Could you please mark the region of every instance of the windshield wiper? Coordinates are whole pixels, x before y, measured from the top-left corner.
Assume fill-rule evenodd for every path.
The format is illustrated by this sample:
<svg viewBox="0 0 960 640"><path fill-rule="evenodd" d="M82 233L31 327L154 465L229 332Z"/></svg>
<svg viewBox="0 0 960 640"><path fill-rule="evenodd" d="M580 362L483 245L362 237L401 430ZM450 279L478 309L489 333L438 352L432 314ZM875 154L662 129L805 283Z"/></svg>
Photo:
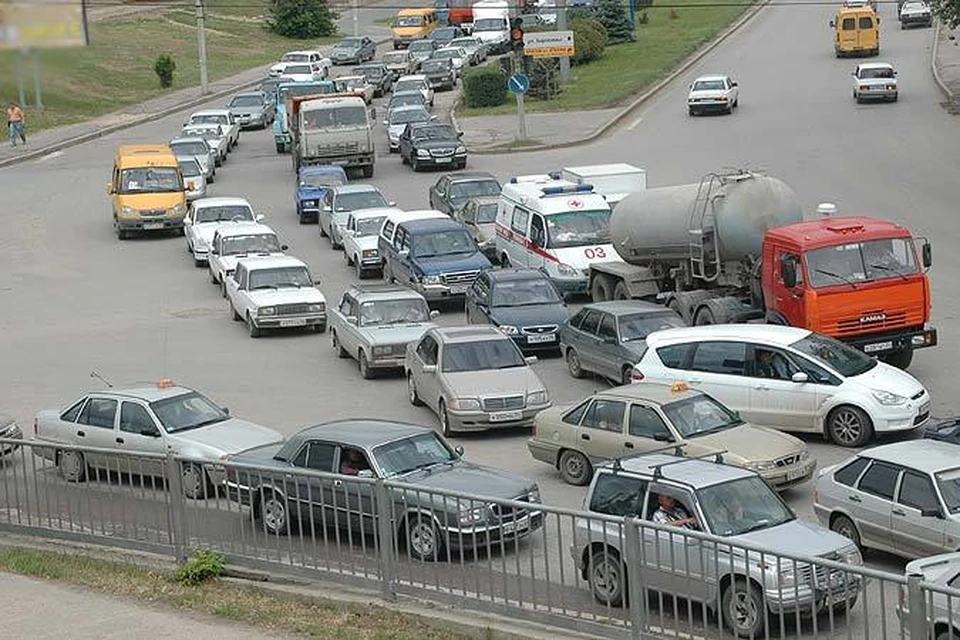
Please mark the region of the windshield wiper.
<svg viewBox="0 0 960 640"><path fill-rule="evenodd" d="M906 274L895 268L884 265L876 264L870 264L869 267L877 270L895 273L897 275L903 280L909 280Z"/></svg>
<svg viewBox="0 0 960 640"><path fill-rule="evenodd" d="M527 364L524 362L522 363L516 363L504 365L497 368L499 370L510 368L524 367Z"/></svg>
<svg viewBox="0 0 960 640"><path fill-rule="evenodd" d="M202 421L188 426L180 429L177 431L184 431L199 428L224 421L228 418L221 416Z"/></svg>
<svg viewBox="0 0 960 640"><path fill-rule="evenodd" d="M267 284L262 284L253 287L249 290L275 289L279 289L277 285Z"/></svg>
<svg viewBox="0 0 960 640"><path fill-rule="evenodd" d="M858 289L856 283L843 276L839 274L818 268L813 271L820 274L835 278L849 285L854 289Z"/></svg>
<svg viewBox="0 0 960 640"><path fill-rule="evenodd" d="M283 282L276 285L274 285L278 288L283 287L295 287L299 289L300 288L305 285L302 285L295 282Z"/></svg>

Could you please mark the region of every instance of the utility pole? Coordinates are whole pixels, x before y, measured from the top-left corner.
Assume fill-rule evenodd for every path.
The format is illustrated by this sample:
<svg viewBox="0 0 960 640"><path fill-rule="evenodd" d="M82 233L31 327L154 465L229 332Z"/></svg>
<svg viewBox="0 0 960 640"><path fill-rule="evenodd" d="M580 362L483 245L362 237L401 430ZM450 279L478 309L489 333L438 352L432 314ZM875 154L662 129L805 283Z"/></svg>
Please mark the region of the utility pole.
<svg viewBox="0 0 960 640"><path fill-rule="evenodd" d="M556 0L557 20L557 31L568 31L567 11L566 0ZM570 73L570 61L568 56L563 56L559 58L560 66L560 78L562 83L569 83Z"/></svg>
<svg viewBox="0 0 960 640"><path fill-rule="evenodd" d="M359 36L359 25L358 20L359 4L359 0L353 0L352 5L352 12L353 34L355 37Z"/></svg>
<svg viewBox="0 0 960 640"><path fill-rule="evenodd" d="M204 0L195 0L199 54L199 62L201 91L203 95L209 93L207 66L207 56L205 39L204 20Z"/></svg>

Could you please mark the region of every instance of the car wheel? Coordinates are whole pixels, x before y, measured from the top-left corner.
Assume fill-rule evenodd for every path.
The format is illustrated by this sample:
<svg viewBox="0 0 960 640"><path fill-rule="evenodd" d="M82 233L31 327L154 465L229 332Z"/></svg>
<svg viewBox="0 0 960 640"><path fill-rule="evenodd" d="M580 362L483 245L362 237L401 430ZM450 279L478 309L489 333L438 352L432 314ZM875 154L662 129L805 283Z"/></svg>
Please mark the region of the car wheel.
<svg viewBox="0 0 960 640"><path fill-rule="evenodd" d="M567 352L566 357L568 369L572 377L579 379L584 378L585 374L578 354L572 347Z"/></svg>
<svg viewBox="0 0 960 640"><path fill-rule="evenodd" d="M344 359L349 357L349 353L343 347L339 340L338 336L335 330L331 329L331 341L332 347L336 353L338 358Z"/></svg>
<svg viewBox="0 0 960 640"><path fill-rule="evenodd" d="M289 516L286 502L276 492L269 490L262 492L259 508L259 515L266 532L272 535L285 535L289 530Z"/></svg>
<svg viewBox="0 0 960 640"><path fill-rule="evenodd" d="M322 221L321 223L318 216L318 228L319 236L322 237L328 237L328 235L324 228Z"/></svg>
<svg viewBox="0 0 960 640"><path fill-rule="evenodd" d="M443 547L443 543L438 529L430 516L419 514L415 514L407 517L406 538L409 555L415 560L426 562L438 560Z"/></svg>
<svg viewBox="0 0 960 640"><path fill-rule="evenodd" d="M413 171L416 172L420 172L421 168L419 162L417 158L413 156L411 156L410 160L410 164Z"/></svg>
<svg viewBox="0 0 960 640"><path fill-rule="evenodd" d="M355 272L358 280L362 280L365 278L363 269L360 261L358 258L354 258L354 264Z"/></svg>
<svg viewBox="0 0 960 640"><path fill-rule="evenodd" d="M194 264L195 268L200 268L206 265L206 261L202 259L194 258Z"/></svg>
<svg viewBox="0 0 960 640"><path fill-rule="evenodd" d="M604 606L617 607L622 606L624 599L624 568L618 553L611 549L607 548L597 550L591 555L588 576L591 590L595 599Z"/></svg>
<svg viewBox="0 0 960 640"><path fill-rule="evenodd" d="M220 287L221 295L225 300L227 297L226 286L226 282L220 282Z"/></svg>
<svg viewBox="0 0 960 640"><path fill-rule="evenodd" d="M861 548L861 539L858 531L854 523L845 515L839 514L834 517L830 524L830 530L850 540L859 548Z"/></svg>
<svg viewBox="0 0 960 640"><path fill-rule="evenodd" d="M285 151L285 145L279 142L275 144L277 154L283 154Z"/></svg>
<svg viewBox="0 0 960 640"><path fill-rule="evenodd" d="M688 109L689 116L691 116L691 117L696 115L696 113L695 109L691 108Z"/></svg>
<svg viewBox="0 0 960 640"><path fill-rule="evenodd" d="M897 102L898 100L898 94L894 94L891 99L892 102Z"/></svg>
<svg viewBox="0 0 960 640"><path fill-rule="evenodd" d="M354 265L354 261L353 260L347 252L343 252L343 257L348 267L352 267Z"/></svg>
<svg viewBox="0 0 960 640"><path fill-rule="evenodd" d="M835 408L827 415L827 433L833 442L844 447L860 447L867 443L872 436L873 428L869 416L860 408L850 405L842 405Z"/></svg>
<svg viewBox="0 0 960 640"><path fill-rule="evenodd" d="M68 482L81 482L85 479L87 470L84 457L82 453L78 451L62 451L59 456L58 463L58 471L62 478Z"/></svg>
<svg viewBox="0 0 960 640"><path fill-rule="evenodd" d="M211 283L215 285L219 284L219 282L214 271L209 271ZM208 266L209 268L209 263Z"/></svg>
<svg viewBox="0 0 960 640"><path fill-rule="evenodd" d="M508 269L512 266L509 258L506 254L502 254L500 261L501 269Z"/></svg>
<svg viewBox="0 0 960 640"><path fill-rule="evenodd" d="M190 499L200 499L213 495L213 486L209 481L206 474L200 465L192 463L184 463L182 467L181 474L182 488L184 496Z"/></svg>
<svg viewBox="0 0 960 640"><path fill-rule="evenodd" d="M249 336L252 338L259 338L261 335L261 330L255 324L252 319L252 316L248 315L247 320L249 332Z"/></svg>
<svg viewBox="0 0 960 640"><path fill-rule="evenodd" d="M760 593L760 587L752 583L748 583L742 579L737 579L729 584L723 591L721 604L723 618L726 625L737 637L746 638L754 638L763 636L765 621L765 606Z"/></svg>
<svg viewBox="0 0 960 640"><path fill-rule="evenodd" d="M438 404L438 414L442 435L448 438L452 436L453 432L450 425L449 415L446 406L445 400L441 398Z"/></svg>
<svg viewBox="0 0 960 640"><path fill-rule="evenodd" d="M243 320L242 316L238 313L232 303L228 301L228 306L229 304L231 314L234 321L241 321Z"/></svg>
<svg viewBox="0 0 960 640"><path fill-rule="evenodd" d="M382 269L382 276L384 281L388 284L393 284L393 277L392 270L390 266L389 262L384 262Z"/></svg>
<svg viewBox="0 0 960 640"><path fill-rule="evenodd" d="M407 374L408 398L410 403L415 406L423 406L423 402L419 397L413 377L412 372Z"/></svg>
<svg viewBox="0 0 960 640"><path fill-rule="evenodd" d="M361 349L358 360L359 362L359 369L362 379L372 379L374 376L374 372L369 365L367 357Z"/></svg>
<svg viewBox="0 0 960 640"><path fill-rule="evenodd" d="M566 483L576 486L583 486L589 483L592 477L593 471L592 466L589 460L583 453L573 450L567 449L561 455L558 464L558 468L562 478Z"/></svg>

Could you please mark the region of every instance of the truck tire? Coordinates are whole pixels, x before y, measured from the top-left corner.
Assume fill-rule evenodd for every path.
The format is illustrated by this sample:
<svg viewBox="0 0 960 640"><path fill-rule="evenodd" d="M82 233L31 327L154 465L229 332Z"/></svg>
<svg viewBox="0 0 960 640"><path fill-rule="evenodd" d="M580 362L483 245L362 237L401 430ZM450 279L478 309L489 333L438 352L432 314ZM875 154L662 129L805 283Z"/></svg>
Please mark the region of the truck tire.
<svg viewBox="0 0 960 640"><path fill-rule="evenodd" d="M285 145L281 142L276 142L275 145L277 154L283 154L285 151Z"/></svg>
<svg viewBox="0 0 960 640"><path fill-rule="evenodd" d="M613 298L615 300L628 300L632 299L626 285L623 281L618 281L614 289Z"/></svg>
<svg viewBox="0 0 960 640"><path fill-rule="evenodd" d="M614 279L605 274L597 274L594 279L591 288L591 298L594 303L600 302L611 301L615 284Z"/></svg>
<svg viewBox="0 0 960 640"><path fill-rule="evenodd" d="M705 326L717 324L716 318L712 309L705 305L702 306L696 311L693 324L696 326Z"/></svg>
<svg viewBox="0 0 960 640"><path fill-rule="evenodd" d="M888 364L902 370L906 370L911 364L913 356L913 349L908 349L908 350L891 353L883 357L882 360Z"/></svg>
<svg viewBox="0 0 960 640"><path fill-rule="evenodd" d="M362 168L362 174L364 178L372 178L374 174L374 164L364 165Z"/></svg>

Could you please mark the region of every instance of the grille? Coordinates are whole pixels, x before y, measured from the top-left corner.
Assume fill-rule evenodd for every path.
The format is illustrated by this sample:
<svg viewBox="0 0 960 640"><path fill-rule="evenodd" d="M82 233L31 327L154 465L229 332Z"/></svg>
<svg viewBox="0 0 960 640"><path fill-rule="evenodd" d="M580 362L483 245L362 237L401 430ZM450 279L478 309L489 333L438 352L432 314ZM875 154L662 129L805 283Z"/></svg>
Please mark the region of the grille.
<svg viewBox="0 0 960 640"><path fill-rule="evenodd" d="M318 146L318 151L327 154L334 154L339 153L354 152L359 149L359 142L346 142L344 143L326 144Z"/></svg>
<svg viewBox="0 0 960 640"><path fill-rule="evenodd" d="M916 425L921 423L926 420L929 416L929 410L923 412L918 414L914 419L914 424Z"/></svg>
<svg viewBox="0 0 960 640"><path fill-rule="evenodd" d="M295 315L308 313L309 305L301 303L299 304L293 304L277 305L277 315Z"/></svg>
<svg viewBox="0 0 960 640"><path fill-rule="evenodd" d="M521 332L524 334L540 334L553 333L558 330L558 325L539 325L535 326L521 327Z"/></svg>
<svg viewBox="0 0 960 640"><path fill-rule="evenodd" d="M401 344L383 345L377 345L373 347L373 353L375 357L384 357L404 354L406 350L406 343L399 343Z"/></svg>
<svg viewBox="0 0 960 640"><path fill-rule="evenodd" d="M430 151L431 156L436 157L443 157L452 156L454 152L454 148L444 148L442 149L434 149Z"/></svg>
<svg viewBox="0 0 960 640"><path fill-rule="evenodd" d="M525 405L525 400L523 395L511 396L483 398L483 407L485 411L497 411L523 409Z"/></svg>
<svg viewBox="0 0 960 640"><path fill-rule="evenodd" d="M867 330L872 331L900 328L907 325L907 314L905 310L886 312L878 310L863 313L857 317L838 321L837 326L838 335L849 335L863 332ZM865 322L861 319L869 319L873 321Z"/></svg>
<svg viewBox="0 0 960 640"><path fill-rule="evenodd" d="M495 517L504 521L516 520L528 514L529 509L517 508L507 505L494 504L491 509ZM529 495L523 495L513 498L514 501L525 502L529 502Z"/></svg>
<svg viewBox="0 0 960 640"><path fill-rule="evenodd" d="M786 467L794 465L800 461L800 454L788 456L782 458L775 461L775 465L778 467Z"/></svg>
<svg viewBox="0 0 960 640"><path fill-rule="evenodd" d="M147 217L160 216L165 215L166 210L162 209L145 209L139 211L139 215L143 217Z"/></svg>
<svg viewBox="0 0 960 640"><path fill-rule="evenodd" d="M843 571L835 570L825 566L820 565L804 564L797 563L797 570L799 582L805 583L814 588L823 590L828 589L836 589L844 586L845 580L850 581L845 576ZM836 554L830 554L822 558L840 562L841 558Z"/></svg>
<svg viewBox="0 0 960 640"><path fill-rule="evenodd" d="M470 271L451 273L442 275L442 282L447 285L454 284L468 284L473 282L479 274L479 270Z"/></svg>

